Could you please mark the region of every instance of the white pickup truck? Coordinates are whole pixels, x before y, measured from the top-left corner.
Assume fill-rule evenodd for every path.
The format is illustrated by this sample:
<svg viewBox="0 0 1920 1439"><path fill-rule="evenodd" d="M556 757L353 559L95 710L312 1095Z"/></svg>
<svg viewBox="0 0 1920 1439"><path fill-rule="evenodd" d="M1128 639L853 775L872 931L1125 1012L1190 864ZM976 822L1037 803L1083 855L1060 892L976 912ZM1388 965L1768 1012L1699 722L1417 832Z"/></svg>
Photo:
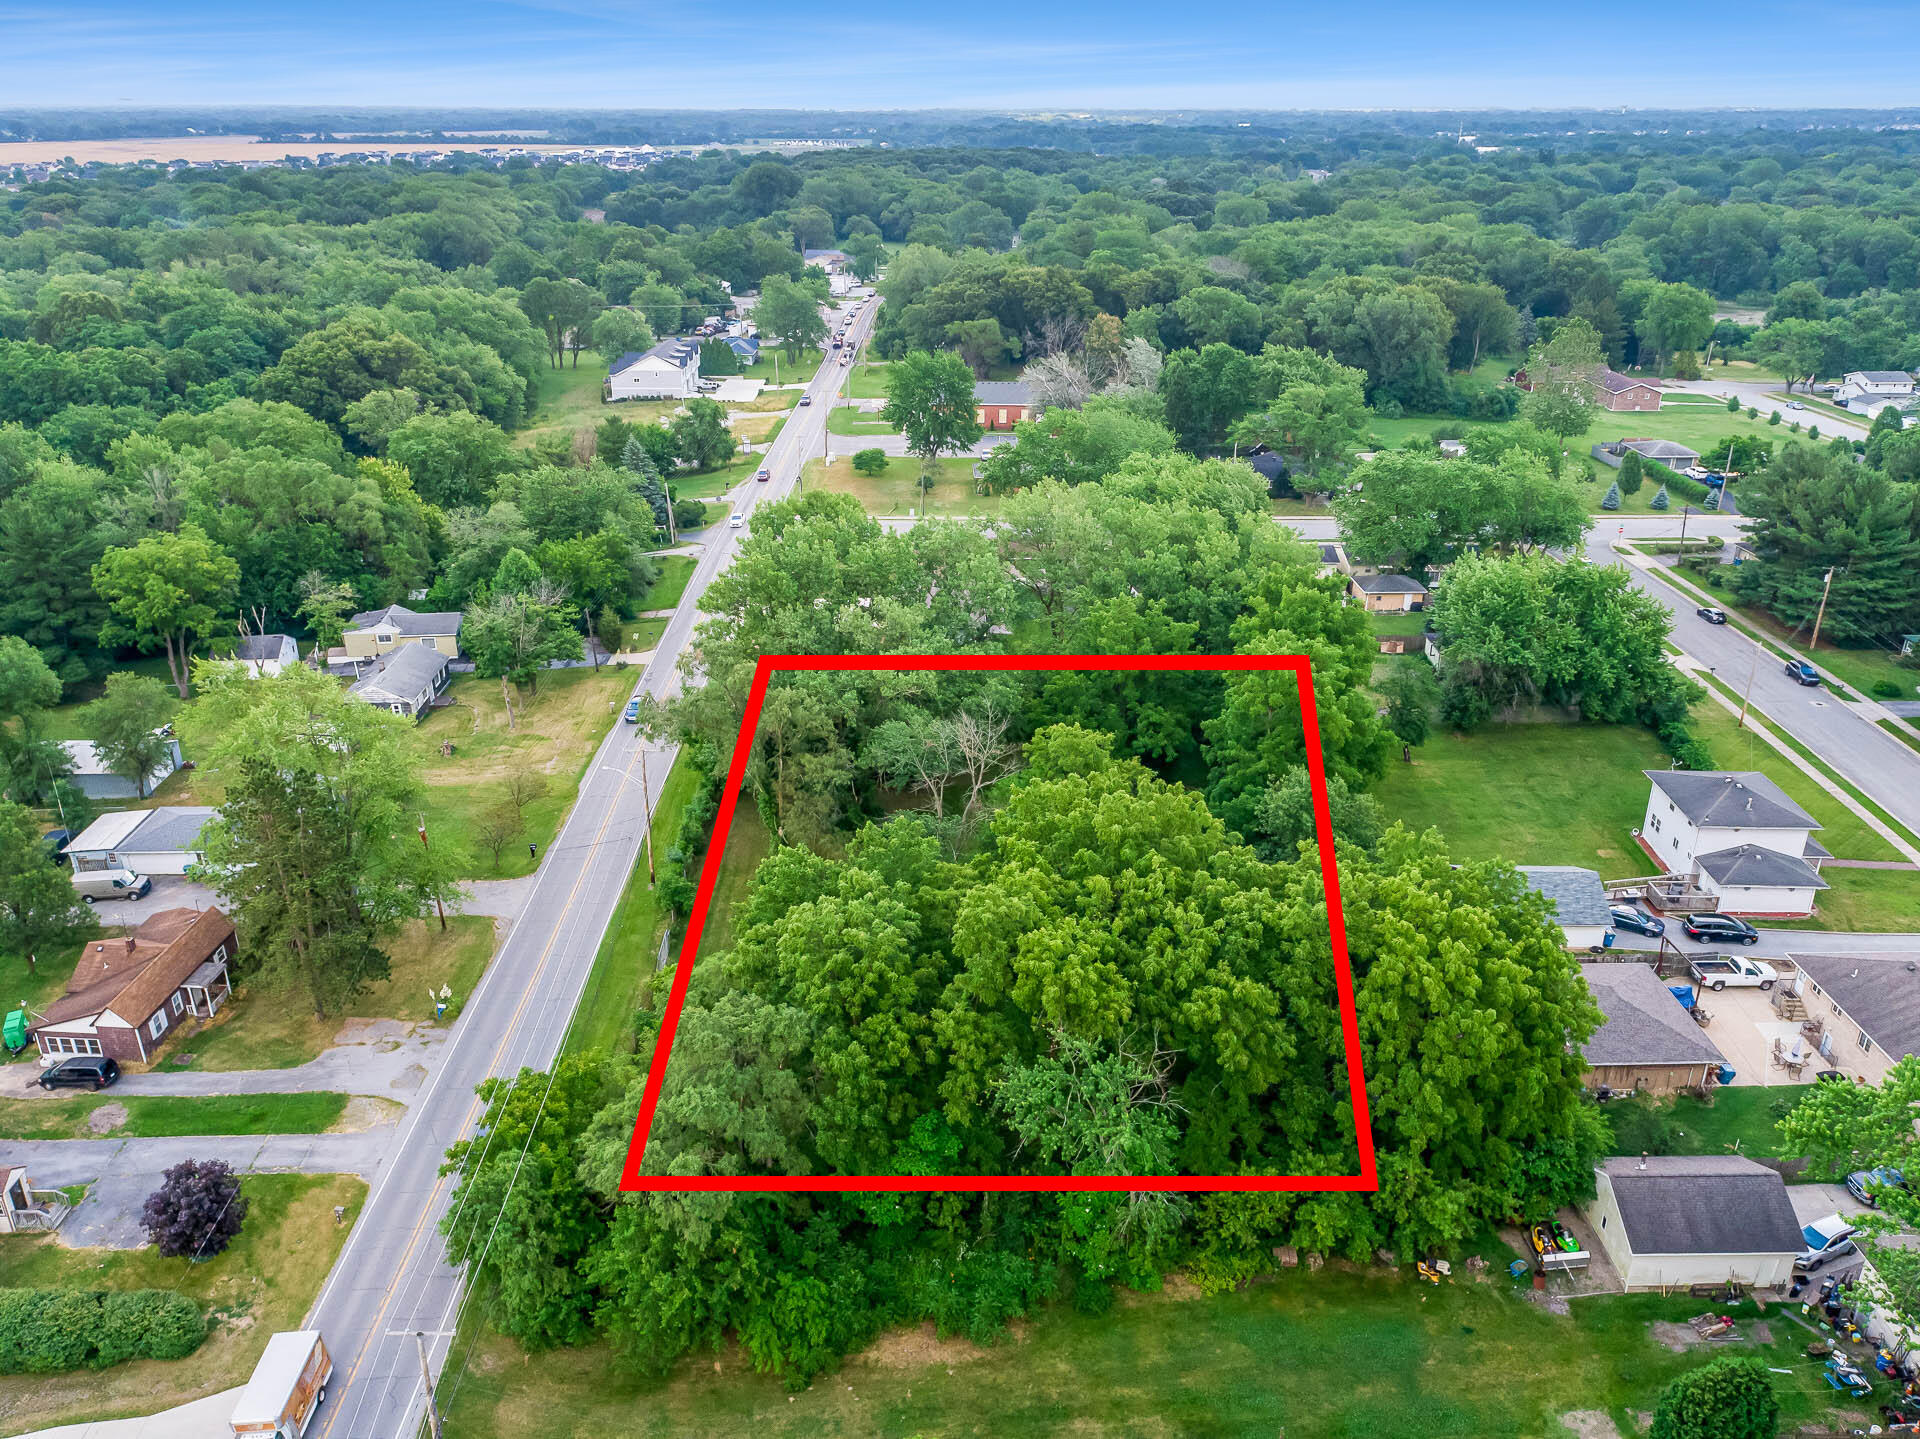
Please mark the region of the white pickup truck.
<svg viewBox="0 0 1920 1439"><path fill-rule="evenodd" d="M1731 987L1755 987L1769 991L1779 979L1779 973L1768 963L1730 956L1715 956L1693 960L1690 966L1691 975L1699 984L1716 991Z"/></svg>

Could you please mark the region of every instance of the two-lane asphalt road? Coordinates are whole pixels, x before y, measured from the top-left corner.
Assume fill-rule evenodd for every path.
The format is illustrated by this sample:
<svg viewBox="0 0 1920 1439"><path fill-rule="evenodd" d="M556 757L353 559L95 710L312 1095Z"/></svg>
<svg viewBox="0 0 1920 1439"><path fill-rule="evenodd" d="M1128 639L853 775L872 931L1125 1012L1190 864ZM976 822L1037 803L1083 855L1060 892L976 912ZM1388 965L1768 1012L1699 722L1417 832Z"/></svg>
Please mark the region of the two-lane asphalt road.
<svg viewBox="0 0 1920 1439"><path fill-rule="evenodd" d="M428 1087L413 1105L351 1236L308 1321L324 1334L336 1366L327 1401L310 1433L318 1439L412 1439L423 1419L425 1393L414 1335L423 1334L435 1373L445 1364L464 1289L463 1273L445 1263L439 1225L453 1200L453 1181L438 1174L447 1147L471 1133L482 1110L474 1090L483 1079L548 1068L558 1052L621 891L639 855L646 809L641 795L643 752L650 800L658 802L676 747L649 743L625 725L615 725L589 766L570 814L543 861L524 909L460 1017ZM697 622L697 600L733 555L756 506L793 492L804 460L822 452L829 398L847 372L830 359L807 388L812 404L794 410L764 462L771 479L739 486L734 511L749 517L745 528L718 525L709 532L695 572L636 690L667 698L680 684L676 666ZM870 299L848 333L856 341L869 335L878 301Z"/></svg>

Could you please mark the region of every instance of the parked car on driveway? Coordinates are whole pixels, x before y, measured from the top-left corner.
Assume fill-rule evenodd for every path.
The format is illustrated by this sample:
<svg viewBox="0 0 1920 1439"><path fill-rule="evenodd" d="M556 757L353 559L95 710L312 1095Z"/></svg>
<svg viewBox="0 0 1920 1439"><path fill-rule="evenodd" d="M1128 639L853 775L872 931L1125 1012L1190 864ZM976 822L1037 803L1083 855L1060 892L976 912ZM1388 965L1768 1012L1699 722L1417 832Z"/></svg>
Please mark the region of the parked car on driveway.
<svg viewBox="0 0 1920 1439"><path fill-rule="evenodd" d="M1784 663L1784 672L1789 678L1804 686L1818 686L1821 682L1820 674L1808 661L1791 659Z"/></svg>
<svg viewBox="0 0 1920 1439"><path fill-rule="evenodd" d="M1697 941L1717 941L1738 943L1750 946L1759 942L1760 935L1752 926L1730 915L1714 912L1689 915L1682 922L1687 935Z"/></svg>
<svg viewBox="0 0 1920 1439"><path fill-rule="evenodd" d="M1795 1267L1812 1274L1831 1261L1858 1252L1854 1239L1855 1229L1836 1213L1805 1225L1802 1232L1808 1245L1795 1260Z"/></svg>
<svg viewBox="0 0 1920 1439"><path fill-rule="evenodd" d="M1716 607L1702 606L1697 609L1697 614L1709 624L1718 625L1727 625L1727 617L1724 611Z"/></svg>
<svg viewBox="0 0 1920 1439"><path fill-rule="evenodd" d="M1878 1207L1878 1191L1890 1188L1904 1188L1904 1178L1901 1170L1888 1168L1878 1168L1870 1170L1854 1171L1847 1176L1845 1183L1847 1189L1857 1200L1870 1207Z"/></svg>
<svg viewBox="0 0 1920 1439"><path fill-rule="evenodd" d="M148 877L123 870L93 870L73 873L72 882L81 899L89 905L104 899L136 899L145 897L151 891L151 881Z"/></svg>
<svg viewBox="0 0 1920 1439"><path fill-rule="evenodd" d="M1764 991L1772 989L1779 977L1774 967L1766 963L1727 956L1717 956L1694 960L1690 965L1690 973L1697 982L1716 991L1732 987L1756 987Z"/></svg>
<svg viewBox="0 0 1920 1439"><path fill-rule="evenodd" d="M1665 926L1662 920L1631 907L1610 907L1610 915L1614 928L1656 938L1664 934Z"/></svg>
<svg viewBox="0 0 1920 1439"><path fill-rule="evenodd" d="M74 1056L63 1059L42 1071L38 1079L39 1086L48 1090L73 1087L101 1090L117 1081L120 1071L117 1063L112 1057L98 1056Z"/></svg>
<svg viewBox="0 0 1920 1439"><path fill-rule="evenodd" d="M63 827L48 832L41 837L42 843L53 863L60 866L68 865L69 859L66 850L72 838L71 832Z"/></svg>

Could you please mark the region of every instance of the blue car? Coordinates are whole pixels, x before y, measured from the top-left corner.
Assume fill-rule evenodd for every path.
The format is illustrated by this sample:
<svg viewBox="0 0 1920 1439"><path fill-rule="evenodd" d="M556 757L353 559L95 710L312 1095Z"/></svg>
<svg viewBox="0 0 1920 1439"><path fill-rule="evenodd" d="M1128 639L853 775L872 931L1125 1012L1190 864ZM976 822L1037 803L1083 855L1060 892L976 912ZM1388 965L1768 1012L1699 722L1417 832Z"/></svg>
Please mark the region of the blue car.
<svg viewBox="0 0 1920 1439"><path fill-rule="evenodd" d="M1664 934L1664 922L1658 918L1629 907L1611 907L1610 912L1611 920L1614 928L1652 937L1658 937Z"/></svg>
<svg viewBox="0 0 1920 1439"><path fill-rule="evenodd" d="M637 696L630 699L625 709L624 716L624 722L631 724L637 724L640 711L640 700Z"/></svg>
<svg viewBox="0 0 1920 1439"><path fill-rule="evenodd" d="M1904 1187L1904 1176L1900 1170L1889 1168L1877 1168L1872 1170L1856 1171L1848 1174L1845 1183L1847 1189L1858 1201L1870 1207L1878 1207L1877 1190Z"/></svg>

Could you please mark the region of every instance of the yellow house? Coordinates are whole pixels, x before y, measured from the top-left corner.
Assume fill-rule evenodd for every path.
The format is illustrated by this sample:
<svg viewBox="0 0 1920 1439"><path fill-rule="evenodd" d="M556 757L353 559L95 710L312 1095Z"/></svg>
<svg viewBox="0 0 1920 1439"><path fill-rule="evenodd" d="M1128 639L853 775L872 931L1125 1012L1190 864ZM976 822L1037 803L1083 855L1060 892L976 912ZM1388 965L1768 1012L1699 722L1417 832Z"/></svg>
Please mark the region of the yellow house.
<svg viewBox="0 0 1920 1439"><path fill-rule="evenodd" d="M1858 1082L1878 1085L1895 1062L1909 1054L1920 1053L1920 952L1826 955L1791 953L1800 973L1790 986L1800 997L1809 1019L1822 1025L1817 1047L1825 1062Z"/></svg>
<svg viewBox="0 0 1920 1439"><path fill-rule="evenodd" d="M451 659L459 655L459 635L462 617L459 612L416 613L396 603L378 611L363 612L353 616L343 634L343 647L347 656L355 660L383 658L402 645L416 641L429 644Z"/></svg>
<svg viewBox="0 0 1920 1439"><path fill-rule="evenodd" d="M1368 611L1374 613L1398 613L1422 609L1429 594L1426 586L1410 576L1399 574L1350 574L1347 585L1348 593Z"/></svg>

